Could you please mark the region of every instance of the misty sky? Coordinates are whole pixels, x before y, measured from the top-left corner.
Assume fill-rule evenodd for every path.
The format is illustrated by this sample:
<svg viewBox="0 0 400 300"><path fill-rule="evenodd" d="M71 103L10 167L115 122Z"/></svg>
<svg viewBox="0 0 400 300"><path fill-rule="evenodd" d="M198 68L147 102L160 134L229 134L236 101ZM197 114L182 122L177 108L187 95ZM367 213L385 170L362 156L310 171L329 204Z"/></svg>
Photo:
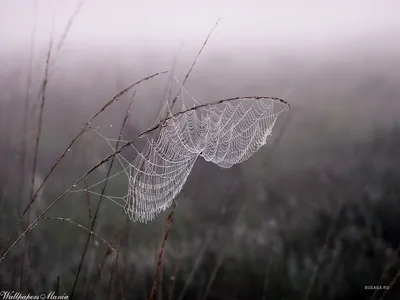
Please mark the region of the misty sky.
<svg viewBox="0 0 400 300"><path fill-rule="evenodd" d="M338 101L349 103L343 95L352 89L356 91L363 80L374 82L375 78L381 78L385 85L379 88L390 96L378 93L376 97L347 96L358 102L363 101L364 108L355 112L376 111L375 106L366 107L365 102L378 103L376 99L384 100L392 106L398 102L392 87L397 85L399 73L400 33L400 0L374 1L369 0L337 1L305 0L301 1L235 0L226 1L218 0L197 1L179 0L156 1L100 0L83 0L83 6L76 17L52 69L50 92L55 91L65 95L67 105L72 106L71 91L82 96L83 101L95 100L101 103L132 81L152 73L170 69L175 58L180 57L176 73L180 78L185 74L208 34L218 18L222 17L186 86L200 100L240 95L272 95L285 98L293 103L308 103L310 98L327 108L328 98L315 95L328 95ZM38 75L33 82L38 86L42 75L45 58L51 35L56 46L69 20L79 5L80 0L0 0L0 79L5 78L9 82L15 82L16 74L26 73L30 54L32 33L34 32L33 59L33 72ZM142 108L156 98L143 89L145 100ZM62 102L56 97L48 106ZM121 78L119 86L115 86L115 77ZM371 90L363 88L368 96ZM350 111L347 107L340 110Z"/></svg>
<svg viewBox="0 0 400 300"><path fill-rule="evenodd" d="M398 13L400 9L400 2L395 0L377 1L318 1L314 0L296 1L265 1L260 0L240 1L226 1L216 0L198 1L176 0L161 1L95 0L84 0L84 5L75 22L68 38L69 43L89 44L100 47L108 44L115 44L134 47L141 43L149 43L155 46L173 47L177 48L184 41L203 39L218 17L223 17L214 41L217 46L250 43L257 45L268 43L289 44L299 47L321 47L342 41L346 42L359 38L365 39L369 36L382 35L389 37L394 35L399 36L400 20ZM29 45L29 39L35 19L35 8L37 5L37 14L36 42L48 41L52 20L54 14L54 36L59 36L80 1L44 0L0 0L0 35L2 42L2 50L19 48L24 45Z"/></svg>

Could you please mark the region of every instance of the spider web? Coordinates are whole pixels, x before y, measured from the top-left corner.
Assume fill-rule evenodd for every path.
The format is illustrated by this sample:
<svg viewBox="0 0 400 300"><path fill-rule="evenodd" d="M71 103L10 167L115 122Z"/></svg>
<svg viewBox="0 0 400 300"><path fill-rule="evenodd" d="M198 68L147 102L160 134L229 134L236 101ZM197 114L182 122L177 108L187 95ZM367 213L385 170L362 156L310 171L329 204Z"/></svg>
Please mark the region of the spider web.
<svg viewBox="0 0 400 300"><path fill-rule="evenodd" d="M260 148L266 144L279 115L289 109L288 105L274 98L264 97L251 97L239 98L220 103L213 103L209 105L200 104L180 83L172 74L172 79L178 83L179 87L178 99L180 104L180 113L172 114L168 100L155 123L164 122L158 131L144 136L144 145L141 149L136 145L130 146L134 153L134 158L130 159L125 155L119 153L116 157L122 167L121 171L102 181L81 191L95 193L92 188L120 174L124 174L128 180L128 191L124 197L103 196L122 206L132 220L146 223L154 219L162 212L170 207L181 191L197 159L201 156L207 161L214 163L223 168L229 168L248 159ZM97 131L108 143L113 150L112 142L116 140L107 138Z"/></svg>

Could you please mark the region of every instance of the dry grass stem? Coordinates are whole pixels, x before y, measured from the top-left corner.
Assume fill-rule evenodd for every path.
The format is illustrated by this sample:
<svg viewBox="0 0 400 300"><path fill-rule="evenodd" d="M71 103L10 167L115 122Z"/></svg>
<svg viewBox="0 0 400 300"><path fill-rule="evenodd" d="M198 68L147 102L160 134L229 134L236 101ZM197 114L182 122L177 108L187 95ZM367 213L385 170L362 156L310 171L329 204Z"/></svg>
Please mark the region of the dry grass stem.
<svg viewBox="0 0 400 300"><path fill-rule="evenodd" d="M110 177L113 165L115 160L115 156L113 156L109 167L107 172L106 179L102 188L101 195L96 208L91 224L91 231L93 231L95 226L99 211L108 182L108 178ZM83 265L84 258L85 258L91 236L90 233L87 237L84 249L82 254L73 286L70 296L71 300L72 299L79 277L81 269ZM120 129L118 141L116 143L116 148L120 147L119 146L126 123L129 116L131 106L136 92L134 92L131 99Z"/></svg>
<svg viewBox="0 0 400 300"><path fill-rule="evenodd" d="M172 228L172 224L174 211L174 206L168 217L167 222L167 228L161 245L159 254L158 256L157 265L153 278L153 284L149 300L154 300L156 295L159 283L159 274L162 267L162 261L163 253L165 248L169 233Z"/></svg>
<svg viewBox="0 0 400 300"><path fill-rule="evenodd" d="M207 44L210 37L213 32L217 26L221 18L219 18L210 31L202 46L199 51L194 60L191 66L182 83L182 86L184 86L192 71L197 61L203 50ZM175 104L178 98L180 91L181 93L181 88L180 88L177 94L172 101L171 105L171 109Z"/></svg>
<svg viewBox="0 0 400 300"><path fill-rule="evenodd" d="M94 236L100 240L103 243L108 246L109 250L115 253L116 250L115 250L109 242L97 234L86 227L74 221L69 218L58 217L52 216L41 216L36 223L43 220L56 220L69 223L78 227L84 230L89 233L89 234Z"/></svg>
<svg viewBox="0 0 400 300"><path fill-rule="evenodd" d="M328 253L329 244L331 241L335 232L337 223L343 208L343 203L341 202L332 220L329 228L327 233L325 237L325 241L323 246L320 250L317 256L317 262L314 267L310 280L305 293L304 300L306 300L310 299L313 289L320 270L322 266L326 261L327 251Z"/></svg>

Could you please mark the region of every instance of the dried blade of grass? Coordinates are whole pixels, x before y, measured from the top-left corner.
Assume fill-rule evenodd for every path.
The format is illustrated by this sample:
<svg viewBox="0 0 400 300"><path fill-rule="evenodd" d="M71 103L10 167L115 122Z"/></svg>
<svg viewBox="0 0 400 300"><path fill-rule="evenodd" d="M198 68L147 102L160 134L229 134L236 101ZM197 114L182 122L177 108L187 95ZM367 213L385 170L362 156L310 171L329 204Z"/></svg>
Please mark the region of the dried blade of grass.
<svg viewBox="0 0 400 300"><path fill-rule="evenodd" d="M102 188L101 195L96 208L93 219L91 223L91 231L93 231L98 215L99 211L108 182L108 179L110 176L115 159L115 156L113 156L109 167L107 172L106 179ZM76 287L86 254L88 247L91 235L89 233L86 240L85 245L80 261L77 272L72 289L70 295L71 300L72 298ZM136 93L136 90L133 94L124 118L120 129L118 141L116 143L116 149L118 148L120 143L125 125L130 113L130 109L134 98Z"/></svg>
<svg viewBox="0 0 400 300"><path fill-rule="evenodd" d="M86 188L85 196L87 204L88 212L88 218L91 219L92 217L91 200L91 193L87 190L89 186L89 183L87 178L85 178L84 182L85 190ZM89 166L87 162L87 157L85 149L83 152L83 158L85 166Z"/></svg>
<svg viewBox="0 0 400 300"><path fill-rule="evenodd" d="M158 260L156 269L153 278L153 284L149 300L154 300L156 295L159 283L159 274L162 267L162 261L163 253L165 248L169 233L172 227L172 223L173 219L174 210L173 208L169 215L167 221L167 228L161 245L159 254L158 255Z"/></svg>
<svg viewBox="0 0 400 300"><path fill-rule="evenodd" d="M396 251L392 254L387 263L381 276L379 280L379 285L384 285L390 274L389 274L392 269L398 261L398 257L400 256L400 245L399 245ZM381 291L378 289L376 289L370 299L372 300L377 299ZM380 299L382 300L384 296L382 292L381 298ZM392 279L396 279L397 281L396 276L400 276L400 274L397 275Z"/></svg>
<svg viewBox="0 0 400 300"><path fill-rule="evenodd" d="M99 269L94 283L92 284L88 293L88 299L93 299L94 295L94 290L96 285L100 279L101 278L101 274L105 264L105 262L110 253L108 250L105 254L100 267ZM112 268L110 279L106 290L106 299L108 298L109 292L110 290L111 292L111 287L112 281L114 277L114 273L116 270L116 266L118 258L120 252L121 242L122 237L121 237L118 248L115 254L115 257L113 257ZM113 235L113 240L116 235L117 231L116 229ZM127 223L127 222L126 222L125 227L126 229ZM126 219L129 220L129 218Z"/></svg>
<svg viewBox="0 0 400 300"><path fill-rule="evenodd" d="M41 88L41 103L39 117L37 133L34 151L34 158L32 174L31 181L31 185L30 200L34 194L33 189L34 191L34 181L36 172L38 156L39 147L42 128L43 122L44 108L46 101L46 94L48 83L49 66L53 44L53 28L51 31L50 42L47 54L45 70L45 73ZM54 19L53 24L54 26Z"/></svg>
<svg viewBox="0 0 400 300"><path fill-rule="evenodd" d="M397 282L400 277L400 270L399 270L390 282L389 285L388 289L383 290L381 297L380 296L379 300L384 300L385 297L389 294L390 290L392 290L394 286Z"/></svg>
<svg viewBox="0 0 400 300"><path fill-rule="evenodd" d="M54 291L55 289L55 295L58 295L59 294L60 282L60 278L58 275L57 278L56 285Z"/></svg>
<svg viewBox="0 0 400 300"><path fill-rule="evenodd" d="M163 294L164 273L164 269L162 266L160 269L158 279L159 277L158 290L158 300L162 300Z"/></svg>
<svg viewBox="0 0 400 300"><path fill-rule="evenodd" d="M108 248L104 255L100 265L98 269L97 278L97 280L101 278L101 274L104 268L106 260L110 254L110 252ZM114 243L117 233L117 230L115 229L112 236L111 241L111 243Z"/></svg>
<svg viewBox="0 0 400 300"><path fill-rule="evenodd" d="M27 86L25 98L25 102L23 122L23 128L24 132L23 133L24 137L22 141L22 153L21 166L22 170L20 186L21 188L22 194L18 200L18 213L20 213L22 206L22 200L25 195L24 190L25 192L24 184L25 182L24 177L26 165L27 145L27 139L29 111L31 94L32 84L32 74L34 51L34 38L36 34L37 23L38 5L38 1L35 1L35 5L34 14L35 14L33 27L30 39L30 52L28 68Z"/></svg>
<svg viewBox="0 0 400 300"><path fill-rule="evenodd" d="M110 253L111 252L107 250L103 257L103 258L98 269L97 274L94 279L94 281L91 285L87 293L88 297L86 298L90 299L93 299L94 290L101 277L101 275L105 265L105 263ZM113 234L112 237L111 243L113 243L115 238L117 234L117 230L115 229ZM117 250L116 255L116 259L118 256L119 250Z"/></svg>
<svg viewBox="0 0 400 300"><path fill-rule="evenodd" d="M139 84L160 75L167 73L166 71L150 75L134 83L116 95L103 106L100 111L95 114L84 126L81 130L76 136L69 144L61 155L53 165L50 170L44 178L43 181L31 199L29 203L22 214L7 238L0 252L1 257L4 253L5 248L21 222L26 213L27 213L33 204L38 194L41 190L53 172L69 151L73 145L75 145L83 134L90 129L90 124L103 112L111 105L117 101L118 101L120 97L129 91L134 87ZM106 162L104 161L101 165ZM90 171L93 172L94 170Z"/></svg>
<svg viewBox="0 0 400 300"><path fill-rule="evenodd" d="M19 185L20 187L20 194L18 197L18 214L21 214L23 200L26 193L25 180L27 157L28 122L31 93L32 85L32 73L34 53L34 40L36 33L37 23L38 5L38 1L35 1L34 12L34 16L33 27L30 38L30 48L28 68L27 85L25 97L25 101L23 123L23 136L21 148L22 152L21 163L21 172ZM22 288L23 282L24 267L25 261L29 258L25 255L23 259L21 264L20 289ZM26 248L24 253L27 253ZM25 244L25 249L27 246ZM29 185L28 188L29 191Z"/></svg>
<svg viewBox="0 0 400 300"><path fill-rule="evenodd" d="M143 299L147 299L148 298L147 283L147 278L146 276L144 280L144 284L143 295L144 295Z"/></svg>
<svg viewBox="0 0 400 300"><path fill-rule="evenodd" d="M104 255L100 265L97 271L97 274L94 279L94 283L89 285L89 289L87 293L87 299L92 299L95 297L93 296L95 287L101 277L101 274L103 270L107 259L111 253L111 252L108 248ZM110 244L114 243L115 239L117 235L117 229L115 229L112 236ZM113 256L113 265L114 263L114 262L117 257L119 251L118 250L115 252L115 256Z"/></svg>
<svg viewBox="0 0 400 300"><path fill-rule="evenodd" d="M64 44L66 39L75 20L84 4L84 0L81 0L78 5L74 12L69 19L65 28L57 45L53 56L53 62L56 60L57 56L59 53Z"/></svg>
<svg viewBox="0 0 400 300"><path fill-rule="evenodd" d="M118 282L119 284L119 291L120 295L119 296L123 298L120 300L126 300L126 298L124 294L125 294L124 292L123 281L121 277L121 275Z"/></svg>
<svg viewBox="0 0 400 300"><path fill-rule="evenodd" d="M92 215L91 202L91 195L87 190L85 193L85 196L88 208L88 218L91 219L92 219ZM88 189L89 186L88 181L89 180L85 179L85 189Z"/></svg>
<svg viewBox="0 0 400 300"><path fill-rule="evenodd" d="M123 254L123 267L122 271L119 272L120 278L120 289L122 295L122 290L123 292L123 287L126 288L127 284L125 278L126 280L127 266L128 265L127 258L127 251L126 249L129 249L129 228L130 221L128 215L126 215L125 218L125 224L123 232L121 236L121 238L119 248L120 249L122 245L123 240L126 244L125 250Z"/></svg>
<svg viewBox="0 0 400 300"><path fill-rule="evenodd" d="M3 254L2 252L0 259L0 264L7 255L20 241L27 233L35 227L39 218L43 216L59 201L64 198L67 193L68 193L88 176L96 170L115 156L119 154L126 148L133 144L136 141L146 135L156 130L166 126L166 124L170 119L175 118L187 112L202 108L227 102L234 101L240 99L244 100L249 99L267 99L271 100L278 101L287 105L287 110L290 106L287 102L279 98L274 97L252 96L246 96L242 97L237 97L229 98L208 103L199 105L176 113L164 120L163 120L144 131L137 135L133 138L125 143L113 152L100 161L89 170L82 176L72 185L67 189L47 207L15 241L7 249Z"/></svg>
<svg viewBox="0 0 400 300"><path fill-rule="evenodd" d="M94 236L100 240L100 241L106 245L107 245L109 250L115 253L116 250L115 250L109 242L97 234L86 227L74 221L69 218L58 217L54 216L44 216L44 215L38 218L38 222L44 220L56 220L66 222L76 226L84 230L89 233L89 234Z"/></svg>
<svg viewBox="0 0 400 300"><path fill-rule="evenodd" d="M396 248L398 249L394 252L392 254L388 260L387 264L386 264L383 272L379 280L379 285L383 285L386 281L387 278L388 280L390 270L392 269L397 262L398 260L397 258L400 254L400 248ZM377 289L376 289L370 298L370 300L378 299L377 298L381 291Z"/></svg>
<svg viewBox="0 0 400 300"><path fill-rule="evenodd" d="M29 228L30 231L33 227L37 225L39 221L48 220L56 220L66 222L76 226L86 231L91 235L93 235L97 238L103 243L108 246L109 251L114 252L114 258L115 256L115 250L108 241L86 227L68 218L59 217L53 216L46 216L43 214L39 216L35 222L35 225ZM57 287L59 287L59 276L58 278ZM27 232L26 230L22 236L24 236Z"/></svg>
<svg viewBox="0 0 400 300"><path fill-rule="evenodd" d="M214 25L208 35L206 39L195 58L191 66L182 83L182 86L184 86L192 71L198 59L206 45L211 35L217 26L221 19L221 16ZM181 87L173 100L172 101L171 106L171 110L175 104L178 98L180 91L181 93Z"/></svg>
<svg viewBox="0 0 400 300"><path fill-rule="evenodd" d="M343 206L343 202L340 202L339 206L332 220L327 233L325 237L324 245L323 246L320 250L317 256L317 262L314 268L308 285L306 291L304 298L304 300L309 300L311 296L318 274L321 268L325 261L326 252L328 251L329 244L331 241L334 235L336 228L337 223L342 211Z"/></svg>
<svg viewBox="0 0 400 300"><path fill-rule="evenodd" d="M200 266L204 253L212 239L212 235L209 235L202 248L200 252L197 257L193 267L188 277L185 281L185 285L178 298L178 300L182 300L187 290L187 289L190 285L199 266Z"/></svg>
<svg viewBox="0 0 400 300"><path fill-rule="evenodd" d="M78 5L78 6L73 14L68 21L66 26L58 43L56 47L53 55L49 63L50 66L53 67L56 61L57 56L59 52L63 46L72 26L74 22L84 3L84 1L82 0ZM35 104L32 110L32 114L34 113L36 109L36 105ZM49 78L52 74L52 70L49 70ZM40 92L39 97L42 96Z"/></svg>
<svg viewBox="0 0 400 300"><path fill-rule="evenodd" d="M173 283L171 289L170 287L169 298L167 299L172 300L174 299L174 294L177 280L177 276L179 271L179 265L177 264L175 268L174 274L173 277Z"/></svg>
<svg viewBox="0 0 400 300"><path fill-rule="evenodd" d="M271 275L271 271L273 263L273 258L271 257L270 256L266 271L265 278L263 285L262 298L262 300L267 300L267 294L269 282Z"/></svg>
<svg viewBox="0 0 400 300"><path fill-rule="evenodd" d="M25 242L23 246L24 249L21 261L20 273L19 282L19 290L23 290L22 289L24 285L24 279L25 279L24 275L27 275L30 284L30 288L36 293L36 288L34 283L33 285L31 274L31 261L29 255L28 256L29 251L29 247L28 240L25 240ZM21 234L23 232L19 226L18 230ZM25 269L27 268L28 270Z"/></svg>
<svg viewBox="0 0 400 300"><path fill-rule="evenodd" d="M45 72L44 77L41 88L41 96L39 117L38 124L37 134L34 149L33 165L31 179L31 185L30 198L32 198L34 191L34 183L36 174L37 164L39 152L39 148L43 122L44 109L46 101L46 94L48 83L49 64L50 64L51 53L53 46L53 35L54 19L54 15L52 25L50 36L50 41L46 59ZM25 239L25 246L24 257L22 260L20 279L20 288L22 288L24 281L24 275L30 276L29 271L25 272L25 264L28 264L28 270L30 265L29 260L29 239ZM30 214L28 214L27 227L30 222Z"/></svg>
<svg viewBox="0 0 400 300"><path fill-rule="evenodd" d="M202 300L206 300L210 292L215 279L219 269L222 264L225 257L225 253L228 248L230 238L240 219L244 213L245 210L248 203L248 199L246 199L242 204L238 213L233 221L232 225L230 226L231 232L232 233L228 234L223 246L218 256L216 265L214 267L209 280L207 284L206 289L202 298Z"/></svg>
<svg viewBox="0 0 400 300"><path fill-rule="evenodd" d="M179 57L179 53L174 57L174 58L172 62L172 66L169 72L169 76L166 88L165 89L166 99L166 103L164 103L160 102L160 104L158 108L159 113L160 111L158 118L157 116L156 122L158 122L169 115L167 109L171 100L171 95L172 91L171 88L172 76L176 67L178 63ZM181 51L183 46L183 42L180 47L179 52ZM169 108L172 109L172 107Z"/></svg>
<svg viewBox="0 0 400 300"><path fill-rule="evenodd" d="M110 293L111 295L112 287L112 283L114 279L114 275L116 266L116 260L118 252L117 250L116 255L113 256L113 260L112 265L111 272L108 284L106 290L106 300L108 300Z"/></svg>

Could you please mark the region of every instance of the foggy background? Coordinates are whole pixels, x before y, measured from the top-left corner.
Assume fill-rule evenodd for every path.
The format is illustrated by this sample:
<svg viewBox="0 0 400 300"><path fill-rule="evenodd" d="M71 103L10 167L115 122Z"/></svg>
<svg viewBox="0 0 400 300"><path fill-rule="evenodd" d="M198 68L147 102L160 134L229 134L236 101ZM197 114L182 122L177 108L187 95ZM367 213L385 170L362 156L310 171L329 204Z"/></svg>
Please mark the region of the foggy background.
<svg viewBox="0 0 400 300"><path fill-rule="evenodd" d="M334 299L367 298L374 293L364 285L389 285L399 268L397 249L399 238L400 92L400 3L396 1L104 1L86 0L78 11L79 1L0 1L0 233L2 249L11 230L29 201L34 153L41 104L40 91L45 76L46 58L51 38L52 49L35 179L35 189L62 153L86 122L120 91L143 77L173 68L181 82L215 22L221 19L196 63L185 87L201 103L237 96L271 96L283 98L291 104L291 110L280 116L269 143L246 162L223 170L199 159L178 199L172 229L165 250L159 299ZM75 299L145 299L149 296L158 253L164 234L168 212L162 213L156 221L146 225L127 222L122 209L104 198L94 231L121 251L115 265L106 251L108 247L92 236L76 286ZM0 289L35 293L56 290L61 294L71 292L88 233L66 222L44 219L28 234L29 246L23 239L0 264ZM89 131L71 149L52 175L32 207L31 221L79 177L112 151L103 138ZM166 98L168 75L162 75L138 85L123 137L129 139L153 124ZM82 193L71 193L54 206L48 215L69 218L89 228L99 197ZM95 122L101 133L111 138L117 138L133 89L107 109ZM126 187L122 179L108 183L107 194L124 195ZM84 184L89 184L103 180L109 168L107 163ZM396 299L399 287L394 283L385 299ZM69 21L72 26L64 37ZM324 256L318 255L325 244Z"/></svg>

